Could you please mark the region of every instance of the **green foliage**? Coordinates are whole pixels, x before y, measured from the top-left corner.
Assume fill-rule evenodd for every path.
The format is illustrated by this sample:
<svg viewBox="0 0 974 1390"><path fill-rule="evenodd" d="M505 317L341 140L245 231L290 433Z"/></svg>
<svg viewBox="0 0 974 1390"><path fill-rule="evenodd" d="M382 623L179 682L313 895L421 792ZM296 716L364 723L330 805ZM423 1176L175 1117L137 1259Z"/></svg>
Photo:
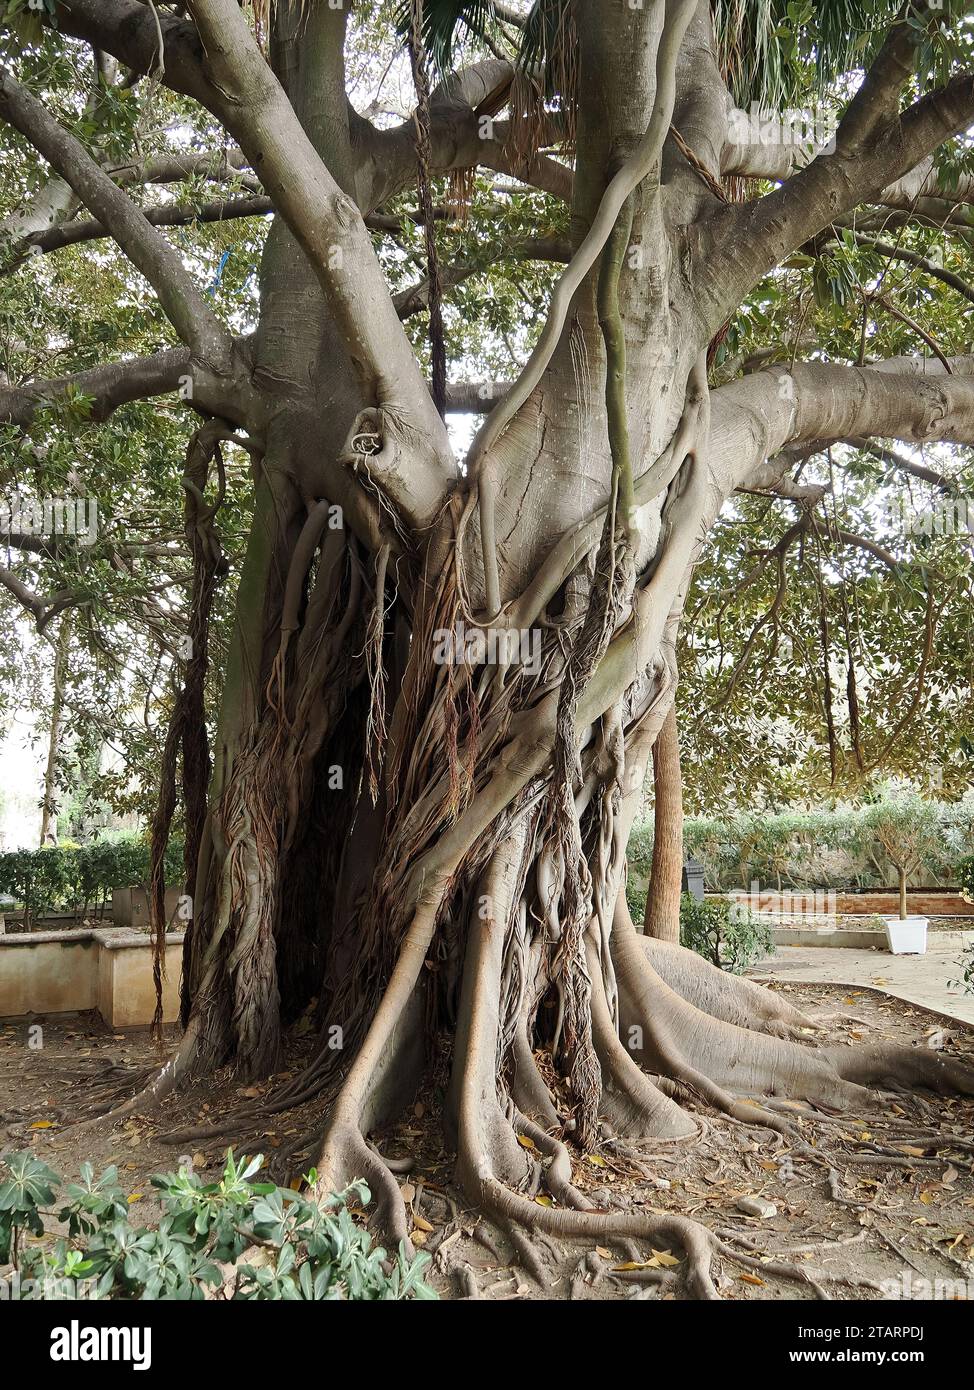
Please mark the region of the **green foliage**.
<svg viewBox="0 0 974 1390"><path fill-rule="evenodd" d="M83 1280L85 1296L101 1299L201 1300L206 1296L246 1300L335 1300L380 1301L437 1298L421 1276L431 1257L421 1253L409 1261L403 1245L391 1260L354 1219L353 1210L372 1200L365 1183L355 1182L323 1206L274 1183L255 1181L263 1163L263 1156L235 1161L230 1150L221 1180L206 1185L188 1168L151 1178L165 1212L157 1227L136 1227L114 1165L97 1178L90 1164L82 1164L80 1182L64 1185L59 1175L28 1151L0 1156L0 1264L10 1263L18 1277L20 1298L43 1299L64 1297ZM40 1244L50 1217L67 1226L67 1235Z"/></svg>
<svg viewBox="0 0 974 1390"><path fill-rule="evenodd" d="M966 993L974 995L974 941L963 949L960 957L957 962L958 967L961 971L961 979L948 981L950 985L962 988Z"/></svg>
<svg viewBox="0 0 974 1390"><path fill-rule="evenodd" d="M865 838L873 837L879 844L889 860L898 870L907 874L919 872L934 860L942 841L940 807L913 792L893 797L885 798L865 808L860 819L860 834Z"/></svg>
<svg viewBox="0 0 974 1390"><path fill-rule="evenodd" d="M968 797L957 803L936 802L909 792L894 792L862 807L768 813L745 812L721 817L687 817L684 824L684 852L703 863L708 890L748 889L753 879L765 886L834 889L895 886L895 869L902 863L909 875L925 875L948 886L957 882L957 852L974 847L974 798ZM652 824L634 828L627 851L634 895L648 877L652 853Z"/></svg>
<svg viewBox="0 0 974 1390"><path fill-rule="evenodd" d="M24 849L0 853L0 894L6 894L23 906L28 921L48 912L72 909L81 919L89 910L102 908L113 888L139 885L147 888L150 875L150 846L146 835L127 835L112 839L102 839L83 846L64 844L32 850ZM182 874L182 843L173 838L166 849L166 882L177 882Z"/></svg>
<svg viewBox="0 0 974 1390"><path fill-rule="evenodd" d="M680 911L680 932L681 944L699 954L721 969L740 975L757 959L773 950L773 939L770 925L737 904L720 898L698 901L689 894L682 894Z"/></svg>
<svg viewBox="0 0 974 1390"><path fill-rule="evenodd" d="M956 874L962 895L967 902L974 902L974 855L968 855L959 861L956 867Z"/></svg>

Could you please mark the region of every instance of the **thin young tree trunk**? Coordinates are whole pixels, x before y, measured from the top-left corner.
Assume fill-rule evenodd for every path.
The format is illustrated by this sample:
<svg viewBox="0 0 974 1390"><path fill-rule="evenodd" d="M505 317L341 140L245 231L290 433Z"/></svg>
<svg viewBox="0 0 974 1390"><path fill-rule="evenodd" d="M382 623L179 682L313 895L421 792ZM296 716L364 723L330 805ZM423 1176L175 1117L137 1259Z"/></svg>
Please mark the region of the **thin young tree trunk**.
<svg viewBox="0 0 974 1390"><path fill-rule="evenodd" d="M680 928L679 919L683 861L683 821L682 784L679 743L675 706L671 705L653 748L653 766L655 795L654 818L654 845L644 924L645 935L679 944Z"/></svg>
<svg viewBox="0 0 974 1390"><path fill-rule="evenodd" d="M56 825L56 781L64 703L64 691L72 626L71 613L66 613L60 622L55 659L52 710L48 742L48 752L44 778L44 785L39 843L43 847L51 830L52 821Z"/></svg>

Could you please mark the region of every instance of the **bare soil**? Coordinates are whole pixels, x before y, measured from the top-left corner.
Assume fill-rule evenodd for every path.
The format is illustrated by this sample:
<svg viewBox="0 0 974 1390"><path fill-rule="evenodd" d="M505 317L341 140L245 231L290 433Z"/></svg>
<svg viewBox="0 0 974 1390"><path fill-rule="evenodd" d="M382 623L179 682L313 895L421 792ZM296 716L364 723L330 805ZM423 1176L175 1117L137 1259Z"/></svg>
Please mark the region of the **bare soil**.
<svg viewBox="0 0 974 1390"><path fill-rule="evenodd" d="M829 1156L823 1166L790 1151L787 1139L766 1129L741 1125L698 1105L694 1111L702 1130L694 1140L648 1145L644 1154L654 1178L639 1175L608 1141L591 1153L573 1152L573 1182L600 1209L678 1210L714 1230L741 1252L741 1262L722 1257L718 1284L725 1299L740 1301L815 1298L879 1300L897 1291L903 1298L974 1298L974 1099L885 1094L868 1115L827 1116L787 1102L783 1107L803 1137ZM265 1152L276 1181L291 1182L307 1168L323 1105L277 1115L265 1128L182 1147L163 1142L167 1130L212 1124L274 1085L241 1087L228 1072L165 1102L157 1114L61 1134L61 1128L87 1116L96 1102L133 1087L143 1071L165 1055L143 1030L113 1035L95 1014L0 1026L0 1150L30 1146L67 1178L87 1159L98 1169L116 1163L138 1219L150 1225L159 1215L149 1177L186 1160L212 1181L227 1149ZM399 1177L413 1220L413 1241L434 1253L431 1280L444 1298L543 1299L681 1298L682 1251L566 1246L534 1238L546 1275L540 1282L526 1274L506 1234L484 1224L452 1184L452 1158L441 1142L442 1075L421 1093L405 1120L374 1140L386 1157L411 1160L410 1172ZM830 1041L898 1043L940 1050L974 1062L974 1032L897 1000L833 986L776 983L773 987L830 1030ZM292 1036L291 1075L311 1046L311 1027L300 1023ZM775 1215L749 1215L737 1205L757 1197L774 1205Z"/></svg>

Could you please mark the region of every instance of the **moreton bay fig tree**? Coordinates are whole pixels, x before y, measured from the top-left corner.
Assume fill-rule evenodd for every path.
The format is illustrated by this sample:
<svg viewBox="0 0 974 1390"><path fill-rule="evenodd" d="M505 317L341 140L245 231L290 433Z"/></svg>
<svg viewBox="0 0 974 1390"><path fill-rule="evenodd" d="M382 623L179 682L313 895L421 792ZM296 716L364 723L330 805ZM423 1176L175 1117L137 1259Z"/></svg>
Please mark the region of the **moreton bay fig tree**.
<svg viewBox="0 0 974 1390"><path fill-rule="evenodd" d="M724 348L743 304L822 252L847 227L862 215L898 247L931 223L966 238L974 190L962 139L974 119L974 74L965 4L877 0L537 0L533 8L474 0L259 0L46 0L39 8L8 4L0 114L39 171L5 228L10 275L87 238L110 238L172 330L157 351L0 389L2 417L21 430L73 390L83 392L93 429L123 403L162 395L193 424L185 484L196 637L167 757L157 848L173 815L172 773L185 760L193 917L184 952L182 1040L158 1077L113 1113L141 1108L228 1063L247 1081L280 1071L284 1029L315 1001L320 1041L306 1070L266 1090L255 1117L329 1097L314 1156L323 1193L367 1179L389 1237L409 1234L401 1191L368 1136L411 1102L434 1050L448 1063L447 1135L467 1199L489 1219L558 1240L647 1240L682 1249L690 1290L715 1298L711 1261L721 1242L687 1216L595 1210L573 1184L570 1156L613 1136L619 1148L693 1136L700 1105L796 1138L782 1100L840 1111L865 1106L883 1085L972 1092L972 1071L928 1049L831 1046L789 1002L633 927L624 893L625 847L655 743L675 699L677 638L694 569L720 512L741 492L794 507L797 542L814 535L827 482L809 480L807 460L842 441L896 440L974 445L974 356L944 352L919 307L898 308L874 274L848 300L838 271L818 295L857 326L849 354L819 352L802 331L736 368ZM216 539L223 451L243 447L252 461L253 511L218 711L205 708L206 619L222 566ZM179 228L248 216L271 219L261 247L253 325L224 306ZM503 326L503 286L543 261L556 268L528 283L525 332L485 384L463 380L470 334ZM192 197L146 202L148 133L163 112L187 138L156 181L193 180ZM501 206L488 292L449 304L486 265L443 256L449 237L491 238L490 206ZM911 348L881 360L873 324L888 301ZM64 62L96 72L94 105L64 100ZM150 114L102 127L98 102L127 110ZM389 114L393 81L409 96L404 118ZM540 1161L550 1202L531 1200Z"/></svg>

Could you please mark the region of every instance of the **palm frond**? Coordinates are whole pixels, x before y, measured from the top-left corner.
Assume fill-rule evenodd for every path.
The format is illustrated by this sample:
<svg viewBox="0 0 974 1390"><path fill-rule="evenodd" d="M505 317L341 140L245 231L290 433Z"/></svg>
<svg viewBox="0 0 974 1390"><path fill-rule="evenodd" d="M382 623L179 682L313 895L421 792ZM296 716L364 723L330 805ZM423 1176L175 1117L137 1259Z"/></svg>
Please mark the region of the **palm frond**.
<svg viewBox="0 0 974 1390"><path fill-rule="evenodd" d="M423 0L423 41L431 67L442 76L452 69L458 36L464 31L481 38L494 38L498 33L498 22L493 0ZM396 27L405 44L411 29L411 0L402 0L397 9L395 17Z"/></svg>
<svg viewBox="0 0 974 1390"><path fill-rule="evenodd" d="M803 97L823 94L841 73L867 65L901 6L898 0L711 0L719 62L736 102L744 108L753 102L773 109L795 103Z"/></svg>

